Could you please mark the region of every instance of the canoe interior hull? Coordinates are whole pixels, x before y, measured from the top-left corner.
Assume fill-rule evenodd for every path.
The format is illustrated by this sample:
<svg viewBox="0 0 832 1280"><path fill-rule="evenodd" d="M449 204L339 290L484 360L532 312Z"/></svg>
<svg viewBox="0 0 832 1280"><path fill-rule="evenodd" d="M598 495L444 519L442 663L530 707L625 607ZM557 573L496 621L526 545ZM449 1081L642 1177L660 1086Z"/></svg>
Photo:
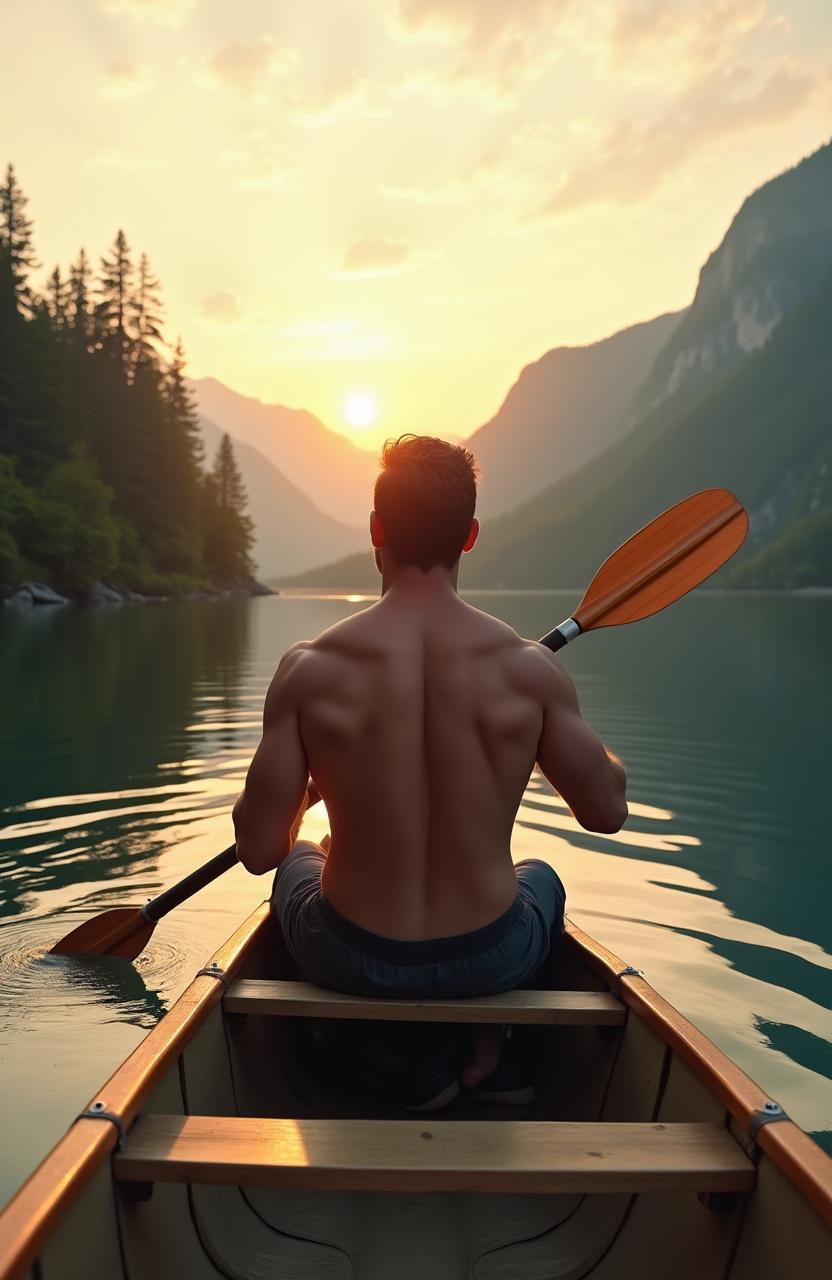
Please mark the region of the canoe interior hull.
<svg viewBox="0 0 832 1280"><path fill-rule="evenodd" d="M515 1193L498 1190L372 1191L117 1180L109 1158L101 1163L38 1247L35 1264L16 1272L0 1268L0 1276L24 1275L36 1280L212 1280L231 1277L247 1280L496 1280L650 1280L781 1280L829 1276L832 1235L826 1222L771 1159L761 1156L753 1191L700 1196L694 1191ZM314 1071L316 1024L302 1019L225 1012L218 999L183 1044L175 1045L140 1104L140 1113L161 1116L407 1119L430 1133L449 1120L641 1123L701 1123L740 1129L712 1089L645 1019L630 1010L623 1026L557 1025L530 1029L539 1057L539 1098L527 1109L456 1101L438 1116L419 1117L332 1083L341 1063L322 1062L330 1071ZM297 978L273 923L263 916L241 947L235 978ZM550 975L559 990L606 991L609 985L574 944L560 951ZM319 1041L333 1044L321 1022Z"/></svg>

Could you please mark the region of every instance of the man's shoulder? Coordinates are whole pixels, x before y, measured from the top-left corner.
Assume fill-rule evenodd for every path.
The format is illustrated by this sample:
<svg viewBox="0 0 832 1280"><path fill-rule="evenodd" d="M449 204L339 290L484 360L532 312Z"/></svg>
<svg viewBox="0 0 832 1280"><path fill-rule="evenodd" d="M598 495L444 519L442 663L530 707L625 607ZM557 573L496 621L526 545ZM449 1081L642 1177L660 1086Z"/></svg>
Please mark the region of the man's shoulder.
<svg viewBox="0 0 832 1280"><path fill-rule="evenodd" d="M508 653L519 652L529 643L508 623L464 601L460 601L470 630L469 634L473 634L479 640L504 650Z"/></svg>
<svg viewBox="0 0 832 1280"><path fill-rule="evenodd" d="M308 672L311 643L307 641L299 641L290 646L281 657L266 696L266 715L274 706L290 702L300 694Z"/></svg>
<svg viewBox="0 0 832 1280"><path fill-rule="evenodd" d="M328 628L313 639L296 642L287 649L280 660L274 680L285 687L296 688L316 683L360 646L360 637L366 628L356 625L359 617L345 618Z"/></svg>
<svg viewBox="0 0 832 1280"><path fill-rule="evenodd" d="M545 646L538 642L517 637L521 641L512 652L511 657L512 667L518 678L522 680L530 692L538 696L545 701L562 701L570 702L576 697L574 685L566 669L557 657Z"/></svg>

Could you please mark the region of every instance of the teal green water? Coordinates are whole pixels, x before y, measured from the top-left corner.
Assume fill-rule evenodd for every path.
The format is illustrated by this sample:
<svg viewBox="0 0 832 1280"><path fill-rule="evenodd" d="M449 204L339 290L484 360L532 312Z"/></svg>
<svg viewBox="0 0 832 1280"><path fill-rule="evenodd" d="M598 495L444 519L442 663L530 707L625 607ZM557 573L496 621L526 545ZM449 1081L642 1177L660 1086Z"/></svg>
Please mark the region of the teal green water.
<svg viewBox="0 0 832 1280"><path fill-rule="evenodd" d="M313 635L365 602L352 598L275 597L258 600L124 609L0 611L0 1089L3 1134L0 1201L6 1198L245 912L261 900L269 886L237 868L161 924L138 962L52 958L47 947L76 922L108 906L139 904L231 842L230 810L258 737L263 696L279 656L292 641ZM531 780L515 826L514 854L549 858L565 878L571 918L635 966L825 1143L832 1137L832 843L829 831L832 598L698 594L649 622L584 637L562 655L578 685L585 715L629 766L632 815L615 837L586 834L540 778ZM469 598L534 637L550 629L576 604L572 595L482 593ZM325 814L313 812L308 829L314 837L325 830Z"/></svg>

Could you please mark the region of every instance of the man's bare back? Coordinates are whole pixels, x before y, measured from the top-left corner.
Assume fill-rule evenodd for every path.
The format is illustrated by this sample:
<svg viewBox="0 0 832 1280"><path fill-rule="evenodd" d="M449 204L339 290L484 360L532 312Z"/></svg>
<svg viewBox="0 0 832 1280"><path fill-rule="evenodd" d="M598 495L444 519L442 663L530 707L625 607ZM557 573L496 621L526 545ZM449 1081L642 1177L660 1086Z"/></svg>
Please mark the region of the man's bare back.
<svg viewBox="0 0 832 1280"><path fill-rule="evenodd" d="M250 769L243 799L235 812L239 859L255 874L276 867L291 849L290 827L300 807L310 773L326 804L333 833L321 885L334 909L372 933L395 939L431 939L469 932L495 920L514 902L517 890L510 850L511 827L535 762L587 829L617 831L626 817L624 771L581 718L572 682L556 659L539 644L522 639L511 627L461 601L444 571L405 570L376 604L330 628L315 640L294 646L283 658L266 700L263 739Z"/></svg>

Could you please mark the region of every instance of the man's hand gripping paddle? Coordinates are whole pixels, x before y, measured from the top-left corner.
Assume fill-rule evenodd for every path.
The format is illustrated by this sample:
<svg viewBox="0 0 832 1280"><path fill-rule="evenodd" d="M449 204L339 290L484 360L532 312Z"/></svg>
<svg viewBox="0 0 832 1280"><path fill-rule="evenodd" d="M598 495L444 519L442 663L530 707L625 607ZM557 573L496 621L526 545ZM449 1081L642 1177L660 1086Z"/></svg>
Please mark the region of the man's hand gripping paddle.
<svg viewBox="0 0 832 1280"><path fill-rule="evenodd" d="M587 630L637 621L662 610L705 580L726 562L742 544L748 529L748 517L741 503L728 490L712 489L697 493L658 516L615 551L598 570L574 614L540 640L554 652ZM144 948L161 918L237 863L233 845L141 908L110 909L75 928L51 948L54 954L105 954L134 959ZM310 782L309 803L320 798Z"/></svg>

